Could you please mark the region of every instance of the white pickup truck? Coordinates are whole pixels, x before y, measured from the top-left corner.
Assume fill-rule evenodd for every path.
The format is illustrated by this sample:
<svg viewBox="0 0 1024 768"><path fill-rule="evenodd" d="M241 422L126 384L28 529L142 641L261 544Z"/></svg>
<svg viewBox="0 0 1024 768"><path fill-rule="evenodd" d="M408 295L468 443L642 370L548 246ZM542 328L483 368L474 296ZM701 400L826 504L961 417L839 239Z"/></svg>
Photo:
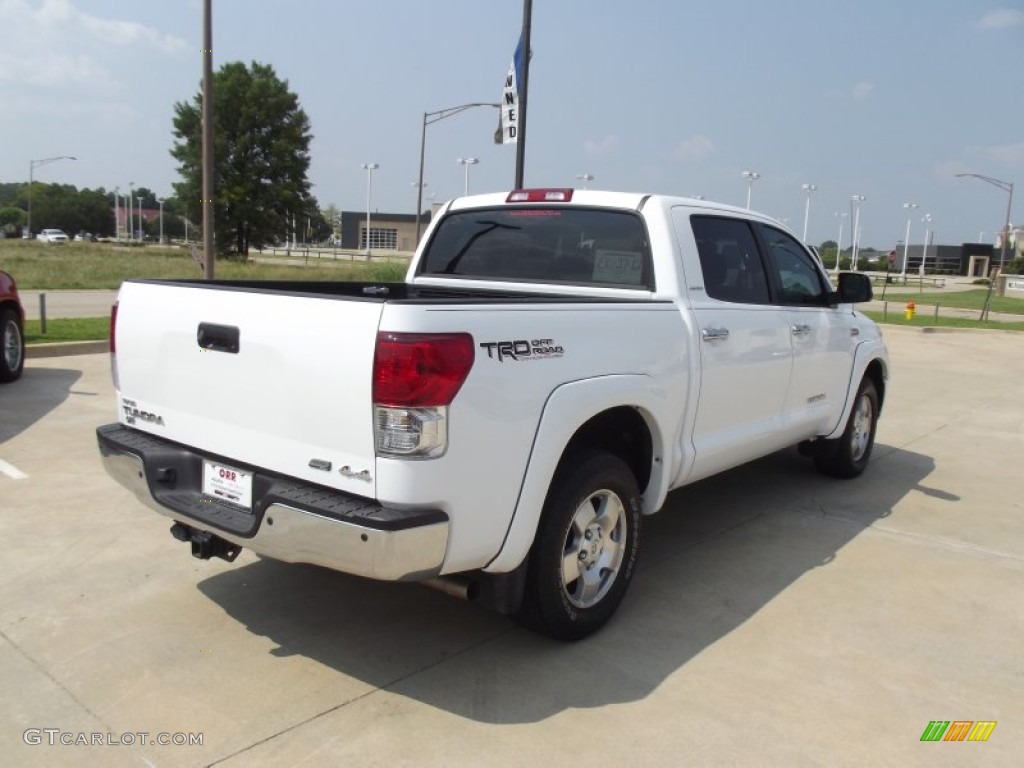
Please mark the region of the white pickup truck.
<svg viewBox="0 0 1024 768"><path fill-rule="evenodd" d="M97 430L106 470L155 510L175 521L170 530L199 557L233 559L243 547L282 561L310 563L375 579L421 581L481 602L555 638L577 639L602 626L623 598L639 555L642 518L659 510L670 490L798 443L823 472L842 477L858 476L869 461L888 376L887 352L877 326L851 305L871 298L871 285L863 274L840 274L835 289L812 254L776 221L745 210L686 198L549 188L460 198L435 215L402 284L131 280L122 284L110 337L120 421Z"/></svg>

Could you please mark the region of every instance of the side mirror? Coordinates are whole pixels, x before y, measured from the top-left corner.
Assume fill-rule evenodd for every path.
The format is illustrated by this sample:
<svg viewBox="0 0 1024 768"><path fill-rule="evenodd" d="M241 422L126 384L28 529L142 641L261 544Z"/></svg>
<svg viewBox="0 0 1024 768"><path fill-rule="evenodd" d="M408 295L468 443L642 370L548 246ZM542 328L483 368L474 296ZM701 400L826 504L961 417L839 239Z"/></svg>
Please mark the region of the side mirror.
<svg viewBox="0 0 1024 768"><path fill-rule="evenodd" d="M871 301L873 297L873 291L871 281L867 275L857 272L846 272L840 274L838 278L838 291L832 296L840 303L859 303Z"/></svg>

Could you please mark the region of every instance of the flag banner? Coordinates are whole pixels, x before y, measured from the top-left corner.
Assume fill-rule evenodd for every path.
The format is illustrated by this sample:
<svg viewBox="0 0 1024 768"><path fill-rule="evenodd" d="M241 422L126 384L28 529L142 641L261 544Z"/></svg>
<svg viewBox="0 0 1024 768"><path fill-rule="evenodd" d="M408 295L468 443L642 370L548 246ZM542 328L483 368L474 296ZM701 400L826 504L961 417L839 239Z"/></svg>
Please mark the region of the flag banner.
<svg viewBox="0 0 1024 768"><path fill-rule="evenodd" d="M506 78L501 101L501 113L500 120L501 144L516 144L518 140L519 124L519 85L521 78L523 59L523 42L521 36L511 62Z"/></svg>

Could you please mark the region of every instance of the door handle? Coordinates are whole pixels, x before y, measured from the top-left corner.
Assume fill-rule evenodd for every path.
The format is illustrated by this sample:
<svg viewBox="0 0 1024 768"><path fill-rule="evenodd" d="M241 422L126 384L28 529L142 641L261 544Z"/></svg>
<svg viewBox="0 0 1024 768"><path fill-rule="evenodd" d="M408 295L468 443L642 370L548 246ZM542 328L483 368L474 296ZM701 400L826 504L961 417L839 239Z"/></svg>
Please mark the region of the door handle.
<svg viewBox="0 0 1024 768"><path fill-rule="evenodd" d="M793 335L799 337L803 337L809 335L811 331L811 326L804 324L795 324L791 326L791 331Z"/></svg>
<svg viewBox="0 0 1024 768"><path fill-rule="evenodd" d="M238 354L240 347L240 328L233 326L228 326L209 323L200 323L197 330L197 345L206 350L226 352L233 354Z"/></svg>
<svg viewBox="0 0 1024 768"><path fill-rule="evenodd" d="M726 340L729 336L729 330L726 328L705 328L701 330L702 340L709 342Z"/></svg>

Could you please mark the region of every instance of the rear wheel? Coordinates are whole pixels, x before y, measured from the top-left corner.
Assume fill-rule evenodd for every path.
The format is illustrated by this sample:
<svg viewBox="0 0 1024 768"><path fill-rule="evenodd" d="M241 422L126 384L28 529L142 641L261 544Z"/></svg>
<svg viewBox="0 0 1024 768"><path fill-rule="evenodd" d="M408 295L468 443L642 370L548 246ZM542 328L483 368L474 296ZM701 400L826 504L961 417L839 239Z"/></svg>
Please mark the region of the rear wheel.
<svg viewBox="0 0 1024 768"><path fill-rule="evenodd" d="M817 468L824 473L839 478L852 478L861 474L867 466L873 447L878 417L878 396L874 382L866 376L861 383L844 434L838 440L830 442L815 458Z"/></svg>
<svg viewBox="0 0 1024 768"><path fill-rule="evenodd" d="M0 310L0 382L9 382L18 378L22 373L24 362L24 340L22 328L19 322L18 314L12 309Z"/></svg>
<svg viewBox="0 0 1024 768"><path fill-rule="evenodd" d="M559 471L548 495L530 558L523 605L518 617L527 626L557 639L576 640L596 631L610 618L623 598L632 576L638 552L640 527L639 494L634 474L621 459L607 452L584 453Z"/></svg>

